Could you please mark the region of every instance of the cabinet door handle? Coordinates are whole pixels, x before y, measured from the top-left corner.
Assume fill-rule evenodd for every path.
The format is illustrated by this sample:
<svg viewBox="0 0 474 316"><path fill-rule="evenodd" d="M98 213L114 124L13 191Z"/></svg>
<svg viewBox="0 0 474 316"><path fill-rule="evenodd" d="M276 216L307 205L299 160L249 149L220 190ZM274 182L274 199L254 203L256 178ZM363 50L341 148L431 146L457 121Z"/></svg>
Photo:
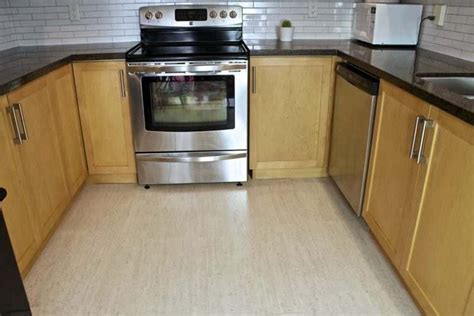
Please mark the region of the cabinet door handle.
<svg viewBox="0 0 474 316"><path fill-rule="evenodd" d="M28 140L28 135L27 128L24 115L23 112L21 103L16 103L14 104L13 105L13 109L14 111L17 110L20 116L20 121L21 125L20 132L20 138L25 141Z"/></svg>
<svg viewBox="0 0 474 316"><path fill-rule="evenodd" d="M420 143L418 151L417 162L417 164L425 163L426 159L423 153L424 149L425 142L426 138L426 132L427 128L432 128L434 124L433 125L433 121L428 119L424 119L423 124Z"/></svg>
<svg viewBox="0 0 474 316"><path fill-rule="evenodd" d="M254 66L252 66L252 94L256 94L257 85L256 78L256 67Z"/></svg>
<svg viewBox="0 0 474 316"><path fill-rule="evenodd" d="M15 112L13 106L8 106L6 109L10 117L12 128L14 132L15 136L13 138L14 143L17 144L22 144L23 142L22 137L21 139L20 129L18 124L18 120Z"/></svg>
<svg viewBox="0 0 474 316"><path fill-rule="evenodd" d="M125 78L124 71L123 69L119 71L120 77L121 91L121 95L124 99L127 95L126 93Z"/></svg>
<svg viewBox="0 0 474 316"><path fill-rule="evenodd" d="M411 159L417 159L418 155L418 152L415 150L418 132L420 124L424 119L424 117L422 116L418 116L417 115L413 133L412 140L409 157Z"/></svg>

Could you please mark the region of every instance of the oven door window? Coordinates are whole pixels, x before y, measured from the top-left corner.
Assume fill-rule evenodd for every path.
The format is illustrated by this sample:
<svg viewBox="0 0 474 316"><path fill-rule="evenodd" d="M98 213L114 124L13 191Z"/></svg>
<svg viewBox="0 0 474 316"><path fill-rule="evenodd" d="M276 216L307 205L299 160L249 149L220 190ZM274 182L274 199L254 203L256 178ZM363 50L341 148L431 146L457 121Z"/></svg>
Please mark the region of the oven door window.
<svg viewBox="0 0 474 316"><path fill-rule="evenodd" d="M178 76L144 77L142 83L146 129L152 131L176 131L180 132L195 131L207 131L233 129L235 125L235 78L231 75L205 75L201 76Z"/></svg>

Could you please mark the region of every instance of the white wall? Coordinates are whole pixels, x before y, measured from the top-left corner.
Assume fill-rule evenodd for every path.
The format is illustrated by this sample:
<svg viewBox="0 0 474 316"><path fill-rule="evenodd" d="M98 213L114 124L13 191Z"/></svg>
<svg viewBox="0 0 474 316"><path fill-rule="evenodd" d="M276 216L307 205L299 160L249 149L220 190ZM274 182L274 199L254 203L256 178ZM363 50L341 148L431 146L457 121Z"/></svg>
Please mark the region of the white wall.
<svg viewBox="0 0 474 316"><path fill-rule="evenodd" d="M6 49L17 45L17 36L14 27L14 21L13 23L14 13L15 9L10 8L8 0L0 0L0 50Z"/></svg>
<svg viewBox="0 0 474 316"><path fill-rule="evenodd" d="M0 49L21 45L38 45L135 41L139 40L138 18L137 13L139 7L152 4L195 3L236 4L244 6L244 34L247 39L276 39L276 27L282 19L291 19L296 27L295 39L349 39L351 29L353 0L315 0L318 13L316 17L309 17L308 11L309 0L260 0L256 1L208 0L181 1L161 0L10 0L0 0ZM405 3L425 3L425 16L431 13L433 3L440 1L448 4L447 24L443 27L436 27L429 20L424 23L421 41L421 47L474 61L474 0L401 0ZM69 3L80 3L81 21L69 21Z"/></svg>
<svg viewBox="0 0 474 316"><path fill-rule="evenodd" d="M433 10L433 4L438 3L448 4L447 13L444 27L437 26L430 21L425 21L423 25L420 46L427 49L457 57L469 60L474 61L474 0L403 0L404 3L417 3L424 4L424 16L431 15Z"/></svg>
<svg viewBox="0 0 474 316"><path fill-rule="evenodd" d="M308 0L280 1L226 1L178 1L158 0L154 1L138 0L10 0L10 7L15 13L13 17L16 32L19 36L18 45L27 45L83 43L118 41L135 41L139 39L138 19L137 14L139 7L150 4L171 3L201 3L236 4L244 6L245 32L246 38L259 39L276 38L276 27L282 19L291 19L296 27L295 38L331 38L335 39L344 38L350 38L352 11L352 0L323 0L317 2L318 16L312 19L308 16ZM81 21L70 21L68 7L69 2L80 3Z"/></svg>

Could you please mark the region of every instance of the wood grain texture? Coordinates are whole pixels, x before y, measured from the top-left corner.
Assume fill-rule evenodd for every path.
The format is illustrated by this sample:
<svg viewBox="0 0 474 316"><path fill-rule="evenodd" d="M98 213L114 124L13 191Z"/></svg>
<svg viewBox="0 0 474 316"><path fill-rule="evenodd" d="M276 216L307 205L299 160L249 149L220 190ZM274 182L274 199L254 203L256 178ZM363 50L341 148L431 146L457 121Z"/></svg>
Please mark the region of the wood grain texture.
<svg viewBox="0 0 474 316"><path fill-rule="evenodd" d="M128 95L122 96L120 72L126 70L124 61L101 61L97 62L86 62L73 64L81 120L83 131L89 174L125 174L136 173L135 161L131 130L130 109Z"/></svg>
<svg viewBox="0 0 474 316"><path fill-rule="evenodd" d="M87 167L86 163L80 122L73 74L71 65L67 65L47 75L48 87L52 103L53 114L55 119L57 134L64 164L66 178L68 185L69 193L71 197L75 194L82 185L87 175Z"/></svg>
<svg viewBox="0 0 474 316"><path fill-rule="evenodd" d="M130 174L103 174L91 175L87 178L87 182L91 184L106 184L133 183L137 183L137 175L136 173L132 173Z"/></svg>
<svg viewBox="0 0 474 316"><path fill-rule="evenodd" d="M405 232L407 223L405 221L409 216L408 212L412 201L419 167L414 160L409 158L409 154L416 117L421 116L428 117L429 111L429 105L408 93L384 81L381 80L374 132L366 193L363 211L363 216L375 236L388 256L397 268L399 266L404 246L408 239Z"/></svg>
<svg viewBox="0 0 474 316"><path fill-rule="evenodd" d="M401 272L409 287L427 314L432 315L461 315L472 307L468 307L474 279L474 198L473 192L474 184L474 127L434 107L430 116L435 124L434 130L430 130L430 136L426 150L427 162L422 165L418 183L415 192L419 198L415 199L411 219L412 224L408 234L412 238L401 265Z"/></svg>
<svg viewBox="0 0 474 316"><path fill-rule="evenodd" d="M356 218L329 179L300 179L292 180L252 181L240 188L230 184L214 185L155 186L148 190L136 185L91 185L84 189L25 280L26 289L35 315L108 315L112 314L155 315L293 314L418 315L418 311L362 222Z"/></svg>
<svg viewBox="0 0 474 316"><path fill-rule="evenodd" d="M326 167L327 157L327 147L329 102L331 93L331 85L332 57L257 57L251 59L251 68L255 73L255 83L256 91L250 95L250 164L251 170L311 168L315 170ZM252 80L251 86L255 85Z"/></svg>
<svg viewBox="0 0 474 316"><path fill-rule="evenodd" d="M12 140L13 136L9 115L7 114L6 107L8 106L6 97L1 95L0 100L0 185L6 189L8 194L7 198L2 203L2 209L11 241L19 268L22 273L24 272L26 267L39 247L40 237L35 215L32 211L29 197L23 186L26 186L25 179L18 151Z"/></svg>
<svg viewBox="0 0 474 316"><path fill-rule="evenodd" d="M9 104L20 103L23 109L29 139L17 147L25 175L25 184L23 188L31 197L31 208L37 215L37 219L42 237L47 235L68 203L70 197L68 189L55 121L53 114L51 98L48 92L47 80L43 77L23 86L7 95Z"/></svg>

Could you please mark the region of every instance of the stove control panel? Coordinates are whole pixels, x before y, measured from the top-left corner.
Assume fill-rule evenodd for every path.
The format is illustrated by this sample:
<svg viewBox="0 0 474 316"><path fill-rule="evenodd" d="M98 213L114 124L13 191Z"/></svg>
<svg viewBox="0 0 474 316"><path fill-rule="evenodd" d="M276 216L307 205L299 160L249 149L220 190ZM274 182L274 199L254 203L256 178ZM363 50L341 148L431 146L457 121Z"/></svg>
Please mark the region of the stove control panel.
<svg viewBox="0 0 474 316"><path fill-rule="evenodd" d="M213 6L189 5L178 5L174 6L150 6L139 8L139 18L141 28L164 27L208 27L216 26L221 27L242 26L243 20L243 14L242 7L236 6Z"/></svg>

